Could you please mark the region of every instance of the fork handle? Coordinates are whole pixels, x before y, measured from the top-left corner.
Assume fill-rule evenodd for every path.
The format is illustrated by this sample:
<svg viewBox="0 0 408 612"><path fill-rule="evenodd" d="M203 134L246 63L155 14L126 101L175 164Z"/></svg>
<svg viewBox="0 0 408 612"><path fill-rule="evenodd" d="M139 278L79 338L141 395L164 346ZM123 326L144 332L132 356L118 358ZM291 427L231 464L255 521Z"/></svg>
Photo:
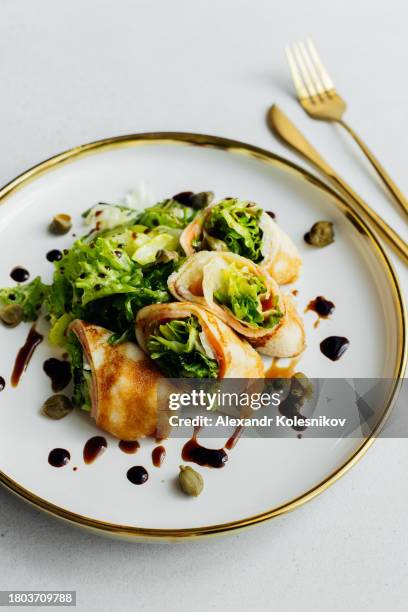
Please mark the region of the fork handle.
<svg viewBox="0 0 408 612"><path fill-rule="evenodd" d="M408 201L404 195L389 175L383 166L357 134L346 122L341 119L338 122L352 137L368 159L394 198L406 215L408 215Z"/></svg>

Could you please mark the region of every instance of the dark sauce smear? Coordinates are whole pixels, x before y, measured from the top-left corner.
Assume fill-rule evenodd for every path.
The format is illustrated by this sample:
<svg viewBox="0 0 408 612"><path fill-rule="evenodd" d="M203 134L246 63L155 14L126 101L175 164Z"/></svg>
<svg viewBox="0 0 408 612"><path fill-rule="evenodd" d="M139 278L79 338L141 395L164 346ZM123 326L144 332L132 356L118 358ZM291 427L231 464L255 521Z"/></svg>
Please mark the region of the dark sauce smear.
<svg viewBox="0 0 408 612"><path fill-rule="evenodd" d="M17 386L21 377L21 376L26 369L28 365L36 347L42 342L43 336L37 332L34 325L33 325L30 330L24 345L20 349L17 355L14 366L11 378L11 383L13 387Z"/></svg>
<svg viewBox="0 0 408 612"><path fill-rule="evenodd" d="M155 467L160 467L162 464L165 458L166 452L166 450L164 446L160 445L160 446L155 447L152 452L152 462Z"/></svg>
<svg viewBox="0 0 408 612"><path fill-rule="evenodd" d="M27 281L30 275L28 271L24 268L20 267L14 267L10 274L11 277L14 281L19 283Z"/></svg>
<svg viewBox="0 0 408 612"><path fill-rule="evenodd" d="M85 464L90 464L94 462L98 456L102 454L106 450L107 446L107 442L105 438L101 436L94 436L87 441L84 447L83 452L83 456Z"/></svg>
<svg viewBox="0 0 408 612"><path fill-rule="evenodd" d="M60 448L54 448L49 454L48 458L48 462L51 466L59 468L64 466L68 464L70 460L70 454L68 450Z"/></svg>
<svg viewBox="0 0 408 612"><path fill-rule="evenodd" d="M216 468L223 468L228 459L228 455L223 448L219 449L209 449L199 444L195 436L193 436L184 446L182 450L182 459L185 461L190 461L202 466L206 466Z"/></svg>
<svg viewBox="0 0 408 612"><path fill-rule="evenodd" d="M2 377L0 377L0 391L3 391L6 385L5 379Z"/></svg>
<svg viewBox="0 0 408 612"><path fill-rule="evenodd" d="M61 251L56 249L49 251L46 255L46 259L50 262L58 261L62 259L63 255Z"/></svg>
<svg viewBox="0 0 408 612"><path fill-rule="evenodd" d="M121 440L118 445L120 449L124 452L128 454L134 454L140 447L140 445L138 441L127 441Z"/></svg>
<svg viewBox="0 0 408 612"><path fill-rule="evenodd" d="M188 191L184 192L182 192L175 195L174 195L172 199L183 205L188 206L191 204L193 196L194 196L194 192Z"/></svg>
<svg viewBox="0 0 408 612"><path fill-rule="evenodd" d="M335 304L329 300L328 300L321 296L317 296L315 299L310 301L306 309L308 311L314 311L319 317L323 318L327 318L333 313L335 308Z"/></svg>
<svg viewBox="0 0 408 612"><path fill-rule="evenodd" d="M50 358L44 361L43 368L44 371L51 380L52 389L54 392L58 392L64 389L69 383L71 379L71 370L69 362L60 360L55 358Z"/></svg>
<svg viewBox="0 0 408 612"><path fill-rule="evenodd" d="M272 219L276 219L276 214L274 212L270 211L266 211L266 212Z"/></svg>
<svg viewBox="0 0 408 612"><path fill-rule="evenodd" d="M328 337L320 343L320 349L323 354L328 358L333 361L338 361L348 348L350 343L348 339L344 337L335 336Z"/></svg>
<svg viewBox="0 0 408 612"><path fill-rule="evenodd" d="M228 450L230 450L235 447L244 429L244 427L242 426L238 426L234 431L233 433L227 441L224 447Z"/></svg>
<svg viewBox="0 0 408 612"><path fill-rule="evenodd" d="M127 477L129 481L133 484L138 485L144 484L148 479L148 473L143 466L132 466L127 472Z"/></svg>
<svg viewBox="0 0 408 612"><path fill-rule="evenodd" d="M329 300L321 296L317 296L316 298L310 301L305 310L305 312L312 311L316 313L319 316L314 324L315 329L319 324L321 319L326 319L334 312L335 308L335 304Z"/></svg>

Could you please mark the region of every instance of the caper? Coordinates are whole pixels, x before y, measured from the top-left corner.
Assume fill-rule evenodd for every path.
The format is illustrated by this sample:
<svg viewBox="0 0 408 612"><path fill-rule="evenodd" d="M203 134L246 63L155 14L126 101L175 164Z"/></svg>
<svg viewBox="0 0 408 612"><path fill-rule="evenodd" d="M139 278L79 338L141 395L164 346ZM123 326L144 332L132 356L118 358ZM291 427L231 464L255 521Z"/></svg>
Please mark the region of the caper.
<svg viewBox="0 0 408 612"><path fill-rule="evenodd" d="M318 247L324 247L334 242L334 236L333 223L326 221L317 221L312 227L309 232L304 235L304 240L309 244Z"/></svg>
<svg viewBox="0 0 408 612"><path fill-rule="evenodd" d="M72 411L73 407L71 400L66 396L62 394L56 394L49 397L44 403L42 407L42 413L52 419L58 420L63 418Z"/></svg>
<svg viewBox="0 0 408 612"><path fill-rule="evenodd" d="M165 249L161 249L157 251L156 256L155 263L167 263L171 261L178 261L179 257L178 253L175 251L170 251Z"/></svg>
<svg viewBox="0 0 408 612"><path fill-rule="evenodd" d="M211 191L207 191L205 192L201 192L197 193L192 196L190 206L195 209L202 209L207 207L211 203L214 198L214 193Z"/></svg>
<svg viewBox="0 0 408 612"><path fill-rule="evenodd" d="M296 387L292 388L291 392L293 396L303 397L306 399L312 398L314 393L314 386L310 380L303 372L298 372L293 375L292 380L293 383L296 383Z"/></svg>
<svg viewBox="0 0 408 612"><path fill-rule="evenodd" d="M208 247L210 250L215 251L219 251L223 252L228 251L228 248L225 242L219 239L215 238L210 235L204 230L203 235L204 236L203 243L204 248Z"/></svg>
<svg viewBox="0 0 408 612"><path fill-rule="evenodd" d="M180 466L179 481L181 488L185 494L196 497L199 496L203 489L204 485L203 479L201 475L192 468L188 466Z"/></svg>
<svg viewBox="0 0 408 612"><path fill-rule="evenodd" d="M0 319L3 323L5 325L9 327L16 327L23 319L23 309L21 305L17 304L11 304L4 307L0 312Z"/></svg>
<svg viewBox="0 0 408 612"><path fill-rule="evenodd" d="M61 235L65 234L70 230L72 226L71 217L67 214L57 214L53 219L49 227L49 232L56 235Z"/></svg>

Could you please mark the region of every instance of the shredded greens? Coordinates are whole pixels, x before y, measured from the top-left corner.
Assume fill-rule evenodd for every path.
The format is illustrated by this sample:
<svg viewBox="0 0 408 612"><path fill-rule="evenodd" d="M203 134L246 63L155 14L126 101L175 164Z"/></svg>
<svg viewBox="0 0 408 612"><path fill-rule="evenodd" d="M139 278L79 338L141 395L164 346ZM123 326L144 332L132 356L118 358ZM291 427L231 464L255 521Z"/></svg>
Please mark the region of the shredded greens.
<svg viewBox="0 0 408 612"><path fill-rule="evenodd" d="M39 276L32 281L26 284L16 286L12 288L6 288L0 289L0 306L6 306L16 304L20 305L23 310L23 321L35 321L37 318L41 307L49 291L49 287L43 284Z"/></svg>
<svg viewBox="0 0 408 612"><path fill-rule="evenodd" d="M248 258L258 264L263 258L261 249L263 233L259 225L259 220L263 210L256 206L253 202L243 201L233 198L223 200L213 207L204 224L204 230L209 236L203 241L208 243L210 250L227 250ZM226 245L226 249L220 248L220 241ZM218 241L213 246L211 239Z"/></svg>
<svg viewBox="0 0 408 612"><path fill-rule="evenodd" d="M177 229L184 229L194 218L197 212L192 207L186 206L171 198L158 203L153 206L146 209L137 219L138 223L146 226L152 229L159 226L165 226Z"/></svg>
<svg viewBox="0 0 408 612"><path fill-rule="evenodd" d="M239 320L260 327L265 327L272 328L279 322L283 314L278 307L276 298L272 306L265 311L263 300L267 293L267 288L263 279L251 273L232 265L221 271L221 287L214 294L215 301L227 307L234 315Z"/></svg>
<svg viewBox="0 0 408 612"><path fill-rule="evenodd" d="M201 327L195 315L185 319L173 320L159 326L155 334L150 336L148 343L148 349L150 356L157 364L164 374L170 377L209 378L217 378L219 370L217 360L207 356L200 339Z"/></svg>
<svg viewBox="0 0 408 612"><path fill-rule="evenodd" d="M70 332L67 339L66 348L68 354L71 367L71 371L74 384L74 390L72 399L74 406L86 411L91 411L90 385L91 381L91 373L84 362L82 346L73 332Z"/></svg>

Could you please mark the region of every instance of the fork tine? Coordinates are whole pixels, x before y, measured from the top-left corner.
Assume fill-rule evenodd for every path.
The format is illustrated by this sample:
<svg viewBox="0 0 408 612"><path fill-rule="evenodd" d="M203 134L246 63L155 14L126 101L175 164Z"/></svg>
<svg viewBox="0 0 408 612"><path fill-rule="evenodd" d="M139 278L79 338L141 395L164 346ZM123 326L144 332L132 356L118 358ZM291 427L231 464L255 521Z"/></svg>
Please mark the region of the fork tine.
<svg viewBox="0 0 408 612"><path fill-rule="evenodd" d="M306 42L310 53L312 58L317 71L318 71L321 80L326 90L327 91L335 89L335 86L321 60L319 56L312 40L308 38Z"/></svg>
<svg viewBox="0 0 408 612"><path fill-rule="evenodd" d="M299 49L305 64L309 72L310 77L312 81L316 91L320 95L325 93L325 87L321 80L319 75L316 70L316 68L310 56L304 42L300 40L299 45Z"/></svg>
<svg viewBox="0 0 408 612"><path fill-rule="evenodd" d="M297 66L295 59L290 46L288 44L285 48L285 50L289 66L297 94L300 99L308 97L308 92L306 89Z"/></svg>
<svg viewBox="0 0 408 612"><path fill-rule="evenodd" d="M318 95L312 79L308 69L305 63L298 44L296 42L293 46L294 52L294 56L296 60L298 66L304 83L307 90L310 98L315 101Z"/></svg>

